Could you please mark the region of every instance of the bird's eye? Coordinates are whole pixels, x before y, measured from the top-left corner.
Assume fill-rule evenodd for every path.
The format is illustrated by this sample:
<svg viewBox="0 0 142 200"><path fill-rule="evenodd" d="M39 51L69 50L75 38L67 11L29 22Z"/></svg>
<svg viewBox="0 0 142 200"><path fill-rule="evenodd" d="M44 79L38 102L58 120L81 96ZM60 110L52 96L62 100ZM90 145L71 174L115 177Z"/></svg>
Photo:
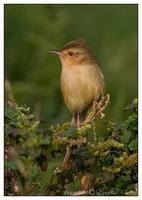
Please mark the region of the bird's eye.
<svg viewBox="0 0 142 200"><path fill-rule="evenodd" d="M71 57L73 54L73 52L71 51L68 53Z"/></svg>

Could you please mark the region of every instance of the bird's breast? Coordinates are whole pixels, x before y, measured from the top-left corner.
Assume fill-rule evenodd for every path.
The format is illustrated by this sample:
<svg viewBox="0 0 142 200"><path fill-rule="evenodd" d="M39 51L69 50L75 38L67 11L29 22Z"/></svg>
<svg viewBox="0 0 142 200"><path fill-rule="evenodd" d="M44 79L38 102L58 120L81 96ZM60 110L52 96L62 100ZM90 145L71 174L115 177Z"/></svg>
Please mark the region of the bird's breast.
<svg viewBox="0 0 142 200"><path fill-rule="evenodd" d="M91 103L94 99L98 99L100 96L103 89L103 86L101 82L101 75L94 66L86 65L82 66L71 66L73 67L64 66L62 67L61 80L61 88L66 106L67 106L71 113L80 113L86 109Z"/></svg>

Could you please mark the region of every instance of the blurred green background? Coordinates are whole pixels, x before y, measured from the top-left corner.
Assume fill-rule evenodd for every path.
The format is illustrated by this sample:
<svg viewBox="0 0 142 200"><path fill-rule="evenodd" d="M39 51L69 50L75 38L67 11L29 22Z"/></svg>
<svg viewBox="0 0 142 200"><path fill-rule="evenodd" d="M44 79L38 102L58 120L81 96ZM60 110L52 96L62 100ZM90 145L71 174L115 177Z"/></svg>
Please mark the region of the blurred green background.
<svg viewBox="0 0 142 200"><path fill-rule="evenodd" d="M84 37L93 51L100 63L105 79L107 93L110 93L111 97L111 103L107 110L107 119L110 119L114 121L123 119L124 115L122 111L125 105L129 104L137 95L137 5L65 5L50 5L5 5L5 79L11 82L12 92L17 103L20 104L25 104L31 107L32 111L39 117L45 120L49 125L64 122L70 120L71 116L65 107L60 90L60 79L61 65L59 59L53 56L48 53L49 50L61 48L65 43L77 38ZM9 98L9 94L6 88L5 93L5 102Z"/></svg>

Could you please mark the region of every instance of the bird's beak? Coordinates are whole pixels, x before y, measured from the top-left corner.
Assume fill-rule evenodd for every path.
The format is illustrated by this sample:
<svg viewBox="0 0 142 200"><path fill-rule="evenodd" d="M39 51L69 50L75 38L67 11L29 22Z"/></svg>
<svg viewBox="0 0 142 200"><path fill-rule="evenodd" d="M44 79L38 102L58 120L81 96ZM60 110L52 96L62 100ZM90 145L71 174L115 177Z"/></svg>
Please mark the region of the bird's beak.
<svg viewBox="0 0 142 200"><path fill-rule="evenodd" d="M48 52L55 55L60 55L60 51L56 50L52 50Z"/></svg>

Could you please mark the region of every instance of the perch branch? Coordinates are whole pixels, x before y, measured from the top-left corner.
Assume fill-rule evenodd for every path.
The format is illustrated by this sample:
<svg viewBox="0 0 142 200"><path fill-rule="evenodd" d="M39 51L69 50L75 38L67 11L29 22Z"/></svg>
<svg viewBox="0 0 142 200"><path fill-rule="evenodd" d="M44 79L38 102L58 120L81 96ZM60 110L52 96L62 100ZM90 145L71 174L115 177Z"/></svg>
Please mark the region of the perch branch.
<svg viewBox="0 0 142 200"><path fill-rule="evenodd" d="M108 93L104 98L103 96L99 102L94 101L93 104L93 105L90 112L88 114L84 121L81 125L82 126L84 126L85 125L93 122L100 113L101 117L101 120L105 115L103 112L110 100L110 96Z"/></svg>
<svg viewBox="0 0 142 200"><path fill-rule="evenodd" d="M71 160L72 162L71 155L72 151L71 147L74 146L78 146L78 149L80 145L86 142L86 137L80 137L82 138L74 139L69 139L67 143L66 142L67 145L66 152L63 163L62 169L69 169L69 168L71 165Z"/></svg>

